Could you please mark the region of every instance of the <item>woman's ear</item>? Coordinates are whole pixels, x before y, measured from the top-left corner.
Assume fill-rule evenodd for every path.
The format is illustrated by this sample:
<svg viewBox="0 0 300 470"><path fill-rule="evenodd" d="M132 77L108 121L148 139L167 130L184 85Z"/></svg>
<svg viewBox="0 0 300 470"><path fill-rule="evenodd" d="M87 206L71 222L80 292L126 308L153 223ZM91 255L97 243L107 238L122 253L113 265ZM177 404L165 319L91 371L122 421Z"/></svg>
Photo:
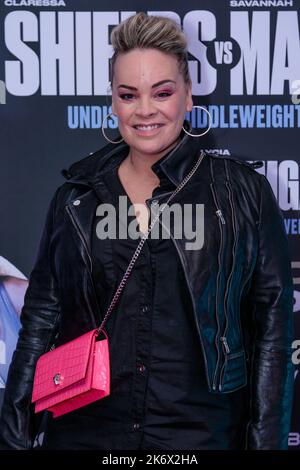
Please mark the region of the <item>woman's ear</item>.
<svg viewBox="0 0 300 470"><path fill-rule="evenodd" d="M111 107L113 115L114 114L116 114L115 111L114 99L112 99L112 103Z"/></svg>
<svg viewBox="0 0 300 470"><path fill-rule="evenodd" d="M115 100L113 90L111 87L111 84L110 87L112 99L112 106L111 104L112 112L115 116L116 115L115 110Z"/></svg>
<svg viewBox="0 0 300 470"><path fill-rule="evenodd" d="M190 84L189 83L187 91L186 106L186 111L191 112L193 108L192 90L192 85Z"/></svg>

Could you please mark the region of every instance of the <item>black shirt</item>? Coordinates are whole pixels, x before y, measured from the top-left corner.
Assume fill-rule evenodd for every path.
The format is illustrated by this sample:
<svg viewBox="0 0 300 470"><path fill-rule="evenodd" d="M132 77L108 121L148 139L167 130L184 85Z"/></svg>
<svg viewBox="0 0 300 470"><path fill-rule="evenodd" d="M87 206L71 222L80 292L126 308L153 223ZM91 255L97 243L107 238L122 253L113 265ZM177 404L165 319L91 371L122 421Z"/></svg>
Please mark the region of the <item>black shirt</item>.
<svg viewBox="0 0 300 470"><path fill-rule="evenodd" d="M212 394L208 392L200 341L182 266L172 239L155 239L149 236L136 263L116 306L109 317L105 328L109 337L111 369L111 394L103 399L74 412L56 419L56 437L58 420L62 431L67 430L63 440L66 446L66 433L70 437L69 448L78 449L126 450L163 449L169 450L192 449L228 449L243 448L246 402L245 389L226 394ZM94 267L94 278L99 301L104 315L140 239L99 239L95 232L99 217L95 216L92 239L92 251ZM118 208L118 196L125 195L128 209L131 203L119 178L117 168L106 174L105 180L113 203ZM175 185L160 171L160 186L154 189L152 196L175 190ZM59 444L51 434L47 445L59 448ZM136 219L133 214L127 218L129 223ZM70 434L71 425L74 429Z"/></svg>

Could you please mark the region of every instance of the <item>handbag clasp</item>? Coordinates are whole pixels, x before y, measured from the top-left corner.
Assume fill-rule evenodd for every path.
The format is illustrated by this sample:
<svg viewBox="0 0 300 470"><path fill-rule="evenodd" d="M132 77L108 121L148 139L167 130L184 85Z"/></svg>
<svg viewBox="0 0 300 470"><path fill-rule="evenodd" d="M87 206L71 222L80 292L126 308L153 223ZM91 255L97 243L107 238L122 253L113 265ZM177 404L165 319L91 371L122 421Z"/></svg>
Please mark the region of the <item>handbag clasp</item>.
<svg viewBox="0 0 300 470"><path fill-rule="evenodd" d="M53 378L53 381L55 385L59 385L61 381L61 374L57 373Z"/></svg>

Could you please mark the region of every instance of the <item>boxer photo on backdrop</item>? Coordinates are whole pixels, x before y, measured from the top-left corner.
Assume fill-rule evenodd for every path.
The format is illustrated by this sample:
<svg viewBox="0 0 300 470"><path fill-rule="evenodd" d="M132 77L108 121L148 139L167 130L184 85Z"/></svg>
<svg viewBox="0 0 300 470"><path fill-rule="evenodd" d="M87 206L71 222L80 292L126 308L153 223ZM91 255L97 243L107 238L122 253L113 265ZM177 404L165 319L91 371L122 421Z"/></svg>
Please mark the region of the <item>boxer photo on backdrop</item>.
<svg viewBox="0 0 300 470"><path fill-rule="evenodd" d="M194 104L188 62L187 38L178 24L171 19L139 12L113 28L110 39L114 52L111 61L111 112L103 119L102 131L108 143L94 153L76 162L62 171L65 181L56 190L49 208L21 314L21 329L8 373L0 424L1 449L40 449L151 450L287 449L292 405L294 367L291 360L293 333L293 288L289 248L282 215L267 178L255 170L262 165L204 151L201 137L211 129L211 118L204 106ZM207 129L192 128L187 116L194 109L206 116ZM193 245L190 235L194 231L195 238L202 230L201 243ZM113 134L111 123L117 120L119 133ZM88 363L91 349L100 355ZM129 230L126 236L120 236L116 227ZM115 209L107 218L104 206ZM82 365L88 365L88 372L82 372Z"/></svg>
<svg viewBox="0 0 300 470"><path fill-rule="evenodd" d="M21 325L19 319L24 302L24 297L28 285L28 281L24 274L5 258L0 255L0 409L2 404L3 392L12 355L16 345L19 330Z"/></svg>

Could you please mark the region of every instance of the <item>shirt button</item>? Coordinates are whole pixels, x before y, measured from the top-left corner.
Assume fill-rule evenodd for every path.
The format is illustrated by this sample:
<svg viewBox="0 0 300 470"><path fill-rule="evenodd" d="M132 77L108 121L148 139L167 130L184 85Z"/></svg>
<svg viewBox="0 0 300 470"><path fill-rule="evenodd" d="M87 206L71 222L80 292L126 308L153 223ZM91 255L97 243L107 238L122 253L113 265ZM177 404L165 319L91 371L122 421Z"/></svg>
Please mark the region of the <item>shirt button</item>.
<svg viewBox="0 0 300 470"><path fill-rule="evenodd" d="M145 365L141 364L139 367L139 371L142 372L144 372L146 369Z"/></svg>
<svg viewBox="0 0 300 470"><path fill-rule="evenodd" d="M159 201L157 200L153 200L151 205L152 209L155 214L156 215L159 211Z"/></svg>
<svg viewBox="0 0 300 470"><path fill-rule="evenodd" d="M134 431L135 430L139 429L140 425L139 423L134 423L133 426Z"/></svg>
<svg viewBox="0 0 300 470"><path fill-rule="evenodd" d="M147 305L146 305L142 307L142 313L145 313L149 311L150 307Z"/></svg>

